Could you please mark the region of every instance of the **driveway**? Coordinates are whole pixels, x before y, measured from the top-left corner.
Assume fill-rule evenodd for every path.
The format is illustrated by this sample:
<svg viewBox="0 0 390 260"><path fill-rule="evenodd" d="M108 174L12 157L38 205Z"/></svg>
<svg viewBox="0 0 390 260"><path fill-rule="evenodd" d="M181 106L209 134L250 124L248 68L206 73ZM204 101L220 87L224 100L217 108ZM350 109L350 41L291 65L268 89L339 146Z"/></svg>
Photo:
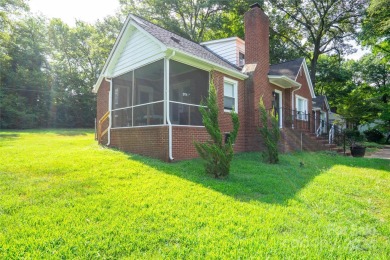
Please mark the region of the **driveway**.
<svg viewBox="0 0 390 260"><path fill-rule="evenodd" d="M378 150L374 153L366 157L367 158L374 158L389 159L390 161L390 145L385 145L384 148Z"/></svg>

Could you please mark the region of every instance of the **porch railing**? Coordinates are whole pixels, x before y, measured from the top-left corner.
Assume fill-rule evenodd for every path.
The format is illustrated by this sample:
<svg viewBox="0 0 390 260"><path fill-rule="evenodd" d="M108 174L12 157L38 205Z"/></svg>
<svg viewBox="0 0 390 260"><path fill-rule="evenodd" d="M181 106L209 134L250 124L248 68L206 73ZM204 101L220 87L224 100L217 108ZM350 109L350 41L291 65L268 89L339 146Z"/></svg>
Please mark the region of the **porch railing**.
<svg viewBox="0 0 390 260"><path fill-rule="evenodd" d="M99 143L101 143L102 139L103 136L108 133L108 128L103 131L103 125L105 121L109 118L110 114L110 113L108 110L107 113L104 115L102 117L98 122L97 131L97 138Z"/></svg>
<svg viewBox="0 0 390 260"><path fill-rule="evenodd" d="M326 138L330 144L334 144L344 147L344 154L345 152L345 135L344 130L340 126L329 123L317 115L313 113L308 113L290 109L288 108L281 108L277 109L274 109L274 113L279 115L279 122L282 128L288 128L300 130L315 134L317 137L322 136ZM271 113L272 109L269 109L267 111Z"/></svg>

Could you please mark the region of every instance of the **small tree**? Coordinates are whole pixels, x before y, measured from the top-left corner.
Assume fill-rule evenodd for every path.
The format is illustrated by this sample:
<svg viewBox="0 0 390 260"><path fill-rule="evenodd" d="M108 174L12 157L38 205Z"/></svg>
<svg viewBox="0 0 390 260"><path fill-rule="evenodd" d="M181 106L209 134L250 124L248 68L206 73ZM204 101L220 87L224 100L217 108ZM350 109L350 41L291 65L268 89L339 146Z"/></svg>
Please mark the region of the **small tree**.
<svg viewBox="0 0 390 260"><path fill-rule="evenodd" d="M195 142L195 146L198 153L205 162L205 172L212 175L216 178L219 178L227 176L230 170L230 164L233 157L233 144L235 141L238 133L239 125L239 121L237 113L233 110L231 114L233 125L233 130L225 142L223 142L223 135L221 132L218 121L218 116L219 110L218 106L216 88L211 80L210 85L209 96L199 109L202 115L202 119L206 129L212 139L204 143Z"/></svg>
<svg viewBox="0 0 390 260"><path fill-rule="evenodd" d="M261 96L259 103L260 118L261 126L259 130L264 141L265 146L266 150L262 154L264 161L272 164L276 164L279 160L278 155L279 151L278 150L278 142L280 138L280 131L278 121L278 115L275 115L274 108L272 108L270 112L267 112L262 98Z"/></svg>

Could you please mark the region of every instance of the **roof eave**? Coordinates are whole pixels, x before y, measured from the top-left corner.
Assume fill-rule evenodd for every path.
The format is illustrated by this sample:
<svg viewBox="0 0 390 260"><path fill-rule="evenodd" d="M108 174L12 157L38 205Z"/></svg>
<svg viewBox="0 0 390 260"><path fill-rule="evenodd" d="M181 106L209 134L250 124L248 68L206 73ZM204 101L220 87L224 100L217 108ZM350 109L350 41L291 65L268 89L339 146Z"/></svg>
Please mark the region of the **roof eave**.
<svg viewBox="0 0 390 260"><path fill-rule="evenodd" d="M242 80L247 79L249 76L239 71L233 70L226 67L202 58L196 56L183 51L175 48L169 47L168 46L168 50L170 50L180 54L189 58L190 59L199 61L204 64L211 69L216 70L218 71L234 77Z"/></svg>
<svg viewBox="0 0 390 260"><path fill-rule="evenodd" d="M282 75L283 76L277 75L268 75L269 82L280 87L285 88L300 87L301 85L301 84L291 79L286 76Z"/></svg>

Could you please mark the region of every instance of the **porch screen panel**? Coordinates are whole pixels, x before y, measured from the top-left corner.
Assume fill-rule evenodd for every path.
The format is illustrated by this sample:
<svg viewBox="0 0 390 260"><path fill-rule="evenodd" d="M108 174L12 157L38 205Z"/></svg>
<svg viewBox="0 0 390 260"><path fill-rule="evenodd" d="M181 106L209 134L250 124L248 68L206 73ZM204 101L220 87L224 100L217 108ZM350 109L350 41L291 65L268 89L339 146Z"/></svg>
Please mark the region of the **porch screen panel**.
<svg viewBox="0 0 390 260"><path fill-rule="evenodd" d="M135 70L134 73L134 106L159 101L163 101L164 97L164 63L162 59L158 61L150 64Z"/></svg>
<svg viewBox="0 0 390 260"><path fill-rule="evenodd" d="M170 60L169 79L170 84L169 88L170 92L170 98L169 102L170 108L170 119L172 124L181 125L203 125L199 110L200 101L208 96L209 84L209 72L175 61Z"/></svg>
<svg viewBox="0 0 390 260"><path fill-rule="evenodd" d="M201 126L203 125L202 118L201 114L199 110L199 106L197 106L182 104L170 102L171 119L171 123L173 124L180 125L190 125Z"/></svg>
<svg viewBox="0 0 390 260"><path fill-rule="evenodd" d="M112 108L115 109L121 108L128 107L132 106L132 93L133 77L133 73L132 71L120 76L113 79Z"/></svg>
<svg viewBox="0 0 390 260"><path fill-rule="evenodd" d="M133 115L134 121L133 123L135 127L136 126L157 125L163 124L164 116L164 102L162 101L160 102L134 107Z"/></svg>
<svg viewBox="0 0 390 260"><path fill-rule="evenodd" d="M141 126L148 125L157 125L164 124L163 120L164 116L164 60L159 60L135 70L114 78L113 80L112 93L112 128Z"/></svg>
<svg viewBox="0 0 390 260"><path fill-rule="evenodd" d="M116 128L121 127L131 127L132 125L132 108L126 108L124 109L120 109L112 111L112 127Z"/></svg>

